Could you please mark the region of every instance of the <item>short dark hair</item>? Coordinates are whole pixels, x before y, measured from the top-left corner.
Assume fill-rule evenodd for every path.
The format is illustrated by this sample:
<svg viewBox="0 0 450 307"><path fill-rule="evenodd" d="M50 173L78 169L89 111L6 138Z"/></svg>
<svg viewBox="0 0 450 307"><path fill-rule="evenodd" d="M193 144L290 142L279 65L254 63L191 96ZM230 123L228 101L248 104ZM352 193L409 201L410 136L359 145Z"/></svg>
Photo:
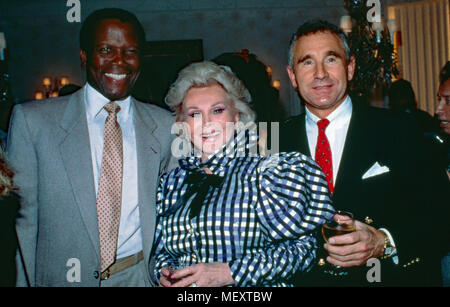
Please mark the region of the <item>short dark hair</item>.
<svg viewBox="0 0 450 307"><path fill-rule="evenodd" d="M130 23L133 27L136 33L138 39L138 43L141 47L145 41L145 32L141 24L137 18L134 14L125 10L117 8L106 8L104 9L96 10L87 17L84 21L80 31L80 49L88 53L92 51L96 26L103 20L110 19L118 19L124 23Z"/></svg>
<svg viewBox="0 0 450 307"><path fill-rule="evenodd" d="M291 37L289 46L288 55L289 66L293 66L293 59L294 47L297 41L300 37L305 36L319 32L330 32L338 36L342 42L346 53L346 60L349 61L352 54L349 44L347 36L339 27L329 22L324 20L317 19L315 20L311 20L303 23Z"/></svg>
<svg viewBox="0 0 450 307"><path fill-rule="evenodd" d="M442 84L448 80L449 78L450 80L450 61L447 61L447 62L442 68L440 72L439 78L440 82L440 84Z"/></svg>
<svg viewBox="0 0 450 307"><path fill-rule="evenodd" d="M408 80L400 79L391 84L388 93L389 100L389 104L390 108L396 111L404 111L407 109L417 109L417 104L415 94L411 84Z"/></svg>

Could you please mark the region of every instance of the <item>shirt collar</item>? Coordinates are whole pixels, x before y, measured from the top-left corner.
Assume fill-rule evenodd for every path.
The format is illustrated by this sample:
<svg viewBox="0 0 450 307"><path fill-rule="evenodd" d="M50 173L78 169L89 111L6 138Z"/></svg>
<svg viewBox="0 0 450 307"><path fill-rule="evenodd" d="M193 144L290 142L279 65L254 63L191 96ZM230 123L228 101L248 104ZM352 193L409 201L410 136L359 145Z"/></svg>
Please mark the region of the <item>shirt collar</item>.
<svg viewBox="0 0 450 307"><path fill-rule="evenodd" d="M232 163L236 158L240 158L257 155L257 145L258 137L256 133L253 129L246 129L236 133L235 137L222 147L212 154L203 162L201 160L200 155L193 154L186 158L179 161L180 166L184 169L192 171L203 171L201 170L204 166L209 169L215 174L222 176L224 176L226 172L230 167Z"/></svg>
<svg viewBox="0 0 450 307"><path fill-rule="evenodd" d="M330 124L339 124L344 122L348 119L349 120L351 116L352 110L352 103L351 99L349 95L347 95L343 103L331 113L326 117L330 122ZM310 124L317 124L317 123L320 119L319 117L314 114L306 107L305 109L306 111L306 119L309 123Z"/></svg>
<svg viewBox="0 0 450 307"><path fill-rule="evenodd" d="M105 105L111 101L108 99L88 83L86 83L84 90L87 116L90 118L95 119L100 113ZM127 119L130 113L131 101L130 95L124 99L115 101L120 107L121 109L117 116Z"/></svg>

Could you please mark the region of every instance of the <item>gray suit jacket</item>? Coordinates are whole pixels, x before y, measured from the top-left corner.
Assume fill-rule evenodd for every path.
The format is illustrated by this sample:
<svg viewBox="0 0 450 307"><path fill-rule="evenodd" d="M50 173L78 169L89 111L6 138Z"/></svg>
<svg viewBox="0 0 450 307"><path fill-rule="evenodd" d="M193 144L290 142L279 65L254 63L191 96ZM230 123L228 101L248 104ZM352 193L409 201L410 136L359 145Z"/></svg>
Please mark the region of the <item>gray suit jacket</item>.
<svg viewBox="0 0 450 307"><path fill-rule="evenodd" d="M95 192L90 147L84 101L83 89L71 95L45 101L20 104L14 108L10 126L10 132L7 152L10 163L16 173L15 182L20 189L21 205L16 227L19 241L18 264L18 286L99 286L100 257ZM134 108L134 118L138 164L138 194L143 242L144 260L147 264L147 284L151 284L153 269L151 265L150 253L153 242L155 226L155 201L159 176L175 165L170 153L172 136L170 132L174 119L170 113L158 107L139 102L132 98L131 102ZM76 272L79 268L80 282L73 282Z"/></svg>

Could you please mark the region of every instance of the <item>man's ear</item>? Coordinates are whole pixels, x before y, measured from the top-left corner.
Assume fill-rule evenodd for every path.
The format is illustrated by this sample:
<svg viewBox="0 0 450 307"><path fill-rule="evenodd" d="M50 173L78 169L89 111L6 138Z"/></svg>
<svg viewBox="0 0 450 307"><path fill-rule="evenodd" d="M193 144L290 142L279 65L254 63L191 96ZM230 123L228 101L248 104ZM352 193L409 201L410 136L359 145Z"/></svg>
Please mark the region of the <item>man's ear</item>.
<svg viewBox="0 0 450 307"><path fill-rule="evenodd" d="M353 78L355 70L356 64L356 60L354 56L351 56L349 61L347 65L347 77L348 81L351 81Z"/></svg>
<svg viewBox="0 0 450 307"><path fill-rule="evenodd" d="M293 87L296 89L297 87L296 77L294 72L291 66L287 65L289 66L286 66L286 70L288 74L290 80Z"/></svg>
<svg viewBox="0 0 450 307"><path fill-rule="evenodd" d="M81 65L82 69L86 70L86 64L87 56L85 51L84 50L80 50L80 57Z"/></svg>

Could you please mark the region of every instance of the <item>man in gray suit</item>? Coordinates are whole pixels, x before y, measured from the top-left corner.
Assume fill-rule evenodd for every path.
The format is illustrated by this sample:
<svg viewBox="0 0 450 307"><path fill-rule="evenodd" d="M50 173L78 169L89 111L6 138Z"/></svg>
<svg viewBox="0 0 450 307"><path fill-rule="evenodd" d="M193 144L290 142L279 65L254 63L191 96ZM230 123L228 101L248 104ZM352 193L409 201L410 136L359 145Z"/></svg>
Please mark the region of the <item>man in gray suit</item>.
<svg viewBox="0 0 450 307"><path fill-rule="evenodd" d="M140 47L146 38L141 25L133 14L119 9L103 9L93 13L84 21L80 35L80 53L81 61L87 72L87 84L72 95L49 100L20 104L15 107L11 121L8 150L8 156L16 174L15 180L20 189L21 206L17 223L17 232L19 241L18 264L18 286L149 286L153 284L151 253L155 224L155 196L159 175L171 168L173 160L170 153L172 136L170 130L173 119L169 112L155 106L139 102L130 96L130 92L140 73ZM102 272L99 223L97 210L99 182L103 177L102 158L106 136L105 120L109 116L105 106L113 101L120 107L115 119L120 126L123 144L122 191L118 202L120 222L112 265Z"/></svg>

